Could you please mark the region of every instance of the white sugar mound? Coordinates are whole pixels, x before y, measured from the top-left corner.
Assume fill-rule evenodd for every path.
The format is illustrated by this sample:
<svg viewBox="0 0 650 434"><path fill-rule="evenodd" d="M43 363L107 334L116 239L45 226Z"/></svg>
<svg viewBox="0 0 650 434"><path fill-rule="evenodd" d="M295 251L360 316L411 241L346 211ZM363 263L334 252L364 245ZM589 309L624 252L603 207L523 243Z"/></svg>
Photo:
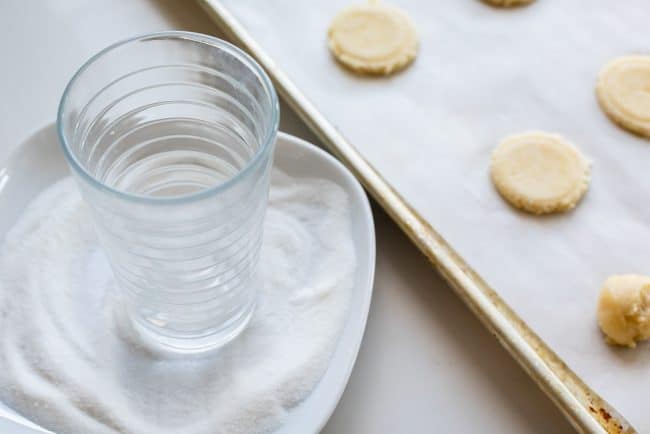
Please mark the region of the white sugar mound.
<svg viewBox="0 0 650 434"><path fill-rule="evenodd" d="M311 392L324 372L343 326L352 288L355 263L347 193L328 180L296 179L274 170L262 254L263 287L256 312L249 326L236 340L212 355L197 357L175 357L143 347L124 324L123 314L114 300L116 288L104 255L99 247L87 211L72 180L67 178L49 188L33 201L15 227L7 234L0 256L0 400L43 427L61 434L223 434L268 432L280 425L288 412Z"/></svg>

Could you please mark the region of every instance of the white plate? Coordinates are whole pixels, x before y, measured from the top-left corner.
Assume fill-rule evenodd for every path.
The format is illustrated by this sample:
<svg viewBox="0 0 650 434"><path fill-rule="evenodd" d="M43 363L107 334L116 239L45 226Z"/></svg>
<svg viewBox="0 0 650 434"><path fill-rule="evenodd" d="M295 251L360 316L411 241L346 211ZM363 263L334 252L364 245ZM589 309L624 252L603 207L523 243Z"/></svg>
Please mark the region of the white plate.
<svg viewBox="0 0 650 434"><path fill-rule="evenodd" d="M323 377L309 397L291 411L284 425L275 432L278 434L296 434L317 433L323 427L334 410L345 388L357 355L363 335L372 293L375 263L375 240L373 219L368 200L361 186L345 167L327 153L304 141L280 132L276 148L274 164L292 177L316 177L328 179L340 185L349 194L351 210L353 239L357 255L357 267L350 307L340 339L329 366ZM19 146L8 160L0 168L0 237L12 226L27 204L41 191L57 180L70 174L59 146L54 124L50 124L34 134ZM22 434L39 431L28 429L0 419L0 431L4 434ZM0 417L5 413L24 421L0 403Z"/></svg>

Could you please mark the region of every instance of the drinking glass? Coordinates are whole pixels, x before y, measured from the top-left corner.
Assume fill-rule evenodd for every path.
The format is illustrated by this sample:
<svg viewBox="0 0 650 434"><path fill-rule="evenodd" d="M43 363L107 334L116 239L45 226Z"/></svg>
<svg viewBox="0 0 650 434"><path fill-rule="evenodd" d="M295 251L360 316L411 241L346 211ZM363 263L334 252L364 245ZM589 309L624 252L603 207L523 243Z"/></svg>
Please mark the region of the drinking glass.
<svg viewBox="0 0 650 434"><path fill-rule="evenodd" d="M279 119L278 99L268 76L254 60L238 48L214 37L188 32L163 32L133 38L107 47L84 64L67 85L60 102L57 123L61 145L94 222L99 241L107 255L128 315L138 332L173 350L193 352L217 348L237 336L251 318L260 284L257 273L272 160Z"/></svg>

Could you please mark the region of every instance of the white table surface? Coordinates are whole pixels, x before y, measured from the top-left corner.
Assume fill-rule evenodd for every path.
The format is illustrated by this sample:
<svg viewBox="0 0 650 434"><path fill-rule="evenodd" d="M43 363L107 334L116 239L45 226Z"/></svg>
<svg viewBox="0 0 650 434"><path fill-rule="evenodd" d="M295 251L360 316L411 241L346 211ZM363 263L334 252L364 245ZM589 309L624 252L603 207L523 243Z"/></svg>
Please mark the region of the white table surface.
<svg viewBox="0 0 650 434"><path fill-rule="evenodd" d="M348 387L337 409L323 432L327 434L422 433L569 433L573 430L551 403L466 308L382 211L375 208L378 253L375 291L364 341ZM0 51L2 65L0 74L0 159L33 131L54 119L59 97L67 81L82 62L108 44L130 36L159 30L178 29L217 34L217 30L194 1L128 0L41 0L1 0L0 5ZM281 129L316 143L316 139L287 108L283 107Z"/></svg>

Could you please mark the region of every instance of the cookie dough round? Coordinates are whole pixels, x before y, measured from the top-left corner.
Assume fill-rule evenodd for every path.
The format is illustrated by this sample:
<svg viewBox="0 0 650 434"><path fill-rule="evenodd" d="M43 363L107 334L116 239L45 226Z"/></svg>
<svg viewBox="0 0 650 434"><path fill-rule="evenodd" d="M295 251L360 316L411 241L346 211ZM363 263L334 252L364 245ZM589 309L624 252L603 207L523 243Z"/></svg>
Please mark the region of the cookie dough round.
<svg viewBox="0 0 650 434"><path fill-rule="evenodd" d="M604 334L608 343L631 347L635 347L637 341L644 340L650 338L650 277L629 274L627 275L615 275L610 277L605 281L599 297L597 317L599 326Z"/></svg>
<svg viewBox="0 0 650 434"><path fill-rule="evenodd" d="M565 211L574 207L587 191L590 178L590 169L588 161L579 150L560 136L541 132L529 132L510 136L504 139L492 153L491 170L491 178L499 193L513 206L534 214L540 214Z"/></svg>
<svg viewBox="0 0 650 434"><path fill-rule="evenodd" d="M518 6L528 4L533 2L535 0L482 0L486 3L493 5L493 6L508 7Z"/></svg>
<svg viewBox="0 0 650 434"><path fill-rule="evenodd" d="M606 65L601 71L598 78L596 89L597 97L602 109L615 123L628 130L646 137L650 137L650 56L642 56L628 56L617 58Z"/></svg>
<svg viewBox="0 0 650 434"><path fill-rule="evenodd" d="M406 13L399 9L381 3L373 2L366 4L352 6L340 12L333 20L328 31L328 44L331 51L338 61L355 72L371 74L389 74L403 68L416 58L418 47L418 38L414 24Z"/></svg>

